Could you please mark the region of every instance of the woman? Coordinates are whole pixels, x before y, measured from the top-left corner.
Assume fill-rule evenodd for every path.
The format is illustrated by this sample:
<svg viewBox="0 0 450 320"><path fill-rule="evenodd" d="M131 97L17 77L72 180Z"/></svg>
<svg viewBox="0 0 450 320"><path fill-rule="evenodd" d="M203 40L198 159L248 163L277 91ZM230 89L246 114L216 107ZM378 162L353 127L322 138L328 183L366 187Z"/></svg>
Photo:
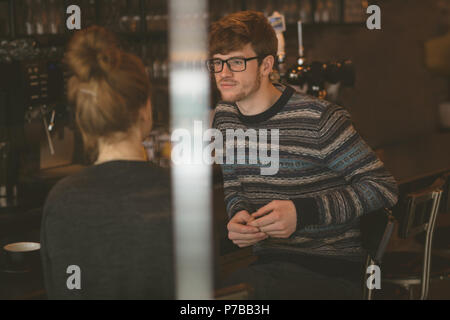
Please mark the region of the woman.
<svg viewBox="0 0 450 320"><path fill-rule="evenodd" d="M170 221L170 178L167 171L152 166L146 161L141 142L150 132L152 125L150 97L150 85L143 63L135 56L124 52L118 48L116 38L105 29L96 26L77 32L69 44L66 58L73 75L68 84L68 97L75 107L75 116L86 149L96 163L74 175L61 180L51 191L46 201L41 228L42 259L46 287L49 299L169 299L173 297L172 260L172 241Z"/></svg>

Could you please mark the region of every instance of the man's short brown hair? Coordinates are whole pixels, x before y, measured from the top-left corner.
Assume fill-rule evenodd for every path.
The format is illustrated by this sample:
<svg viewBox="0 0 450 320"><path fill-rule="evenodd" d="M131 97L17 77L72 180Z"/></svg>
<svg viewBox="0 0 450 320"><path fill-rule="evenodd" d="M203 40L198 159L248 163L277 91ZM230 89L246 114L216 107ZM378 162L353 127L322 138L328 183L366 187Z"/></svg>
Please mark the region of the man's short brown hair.
<svg viewBox="0 0 450 320"><path fill-rule="evenodd" d="M254 51L259 56L261 60L267 56L271 55L276 57L278 44L276 35L274 30L267 19L262 12L252 11L241 11L226 16L217 21L212 24L209 39L210 51L210 55L219 54L227 54L230 52L239 50L249 43L251 44Z"/></svg>

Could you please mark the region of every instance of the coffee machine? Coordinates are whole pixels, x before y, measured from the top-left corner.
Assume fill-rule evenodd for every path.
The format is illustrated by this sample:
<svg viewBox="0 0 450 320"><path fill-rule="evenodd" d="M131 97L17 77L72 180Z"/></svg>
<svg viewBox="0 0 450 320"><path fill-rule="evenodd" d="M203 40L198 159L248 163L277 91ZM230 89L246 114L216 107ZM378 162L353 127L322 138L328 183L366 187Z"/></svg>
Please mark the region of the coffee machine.
<svg viewBox="0 0 450 320"><path fill-rule="evenodd" d="M0 154L0 208L17 206L18 163L19 148L21 137L19 127L24 125L19 116L24 115L20 105L15 102L19 94L12 95L18 83L17 64L11 63L2 63L0 66Z"/></svg>
<svg viewBox="0 0 450 320"><path fill-rule="evenodd" d="M23 178L31 177L43 169L65 165L72 163L73 149L73 131L71 127L66 99L66 86L68 75L65 71L61 59L28 59L0 62L0 204L0 208L11 208L20 205L22 185Z"/></svg>

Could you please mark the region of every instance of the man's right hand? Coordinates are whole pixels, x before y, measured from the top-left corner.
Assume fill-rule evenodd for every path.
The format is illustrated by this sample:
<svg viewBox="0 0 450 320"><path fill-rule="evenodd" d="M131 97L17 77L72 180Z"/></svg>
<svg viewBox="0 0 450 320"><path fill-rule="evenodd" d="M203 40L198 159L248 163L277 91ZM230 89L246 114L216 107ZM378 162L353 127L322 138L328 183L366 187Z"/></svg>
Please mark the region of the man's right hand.
<svg viewBox="0 0 450 320"><path fill-rule="evenodd" d="M229 230L228 237L232 242L240 247L245 247L253 245L262 240L267 239L268 235L261 231L256 227L246 225L255 219L247 211L243 210L238 212L237 212L229 222L227 226L228 232Z"/></svg>

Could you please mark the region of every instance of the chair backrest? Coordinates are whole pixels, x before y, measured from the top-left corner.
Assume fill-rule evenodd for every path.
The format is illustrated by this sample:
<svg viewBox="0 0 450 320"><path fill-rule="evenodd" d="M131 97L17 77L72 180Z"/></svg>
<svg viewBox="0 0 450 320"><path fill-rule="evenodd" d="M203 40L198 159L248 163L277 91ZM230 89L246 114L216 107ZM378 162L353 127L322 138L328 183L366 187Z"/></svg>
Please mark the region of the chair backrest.
<svg viewBox="0 0 450 320"><path fill-rule="evenodd" d="M362 278L363 300L372 300L372 289L369 289L367 285L367 280L369 276L366 272L367 268L371 265L381 265L383 256L394 229L394 224L395 220L389 209L385 208L363 215L360 220L360 225L362 246L367 252L367 256Z"/></svg>
<svg viewBox="0 0 450 320"><path fill-rule="evenodd" d="M394 219L389 209L384 208L374 212L368 213L361 217L360 223L362 246L367 252L372 260L377 264L381 264L384 253L394 228Z"/></svg>
<svg viewBox="0 0 450 320"><path fill-rule="evenodd" d="M400 214L399 237L405 239L425 232L425 241L423 253L423 260L421 282L421 289L420 300L426 299L428 295L431 264L431 252L434 229L437 215L439 211L441 197L447 179L444 177L440 177L428 188L408 194L400 201Z"/></svg>
<svg viewBox="0 0 450 320"><path fill-rule="evenodd" d="M443 191L441 199L441 203L439 207L439 212L442 213L446 213L450 214L450 172L448 172L442 177L446 180L443 187Z"/></svg>
<svg viewBox="0 0 450 320"><path fill-rule="evenodd" d="M444 177L439 178L429 187L419 191L407 194L405 197L401 197L399 205L400 212L399 221L399 237L404 239L415 236L423 232L429 233L434 227L434 225L438 211L441 197L446 180Z"/></svg>

